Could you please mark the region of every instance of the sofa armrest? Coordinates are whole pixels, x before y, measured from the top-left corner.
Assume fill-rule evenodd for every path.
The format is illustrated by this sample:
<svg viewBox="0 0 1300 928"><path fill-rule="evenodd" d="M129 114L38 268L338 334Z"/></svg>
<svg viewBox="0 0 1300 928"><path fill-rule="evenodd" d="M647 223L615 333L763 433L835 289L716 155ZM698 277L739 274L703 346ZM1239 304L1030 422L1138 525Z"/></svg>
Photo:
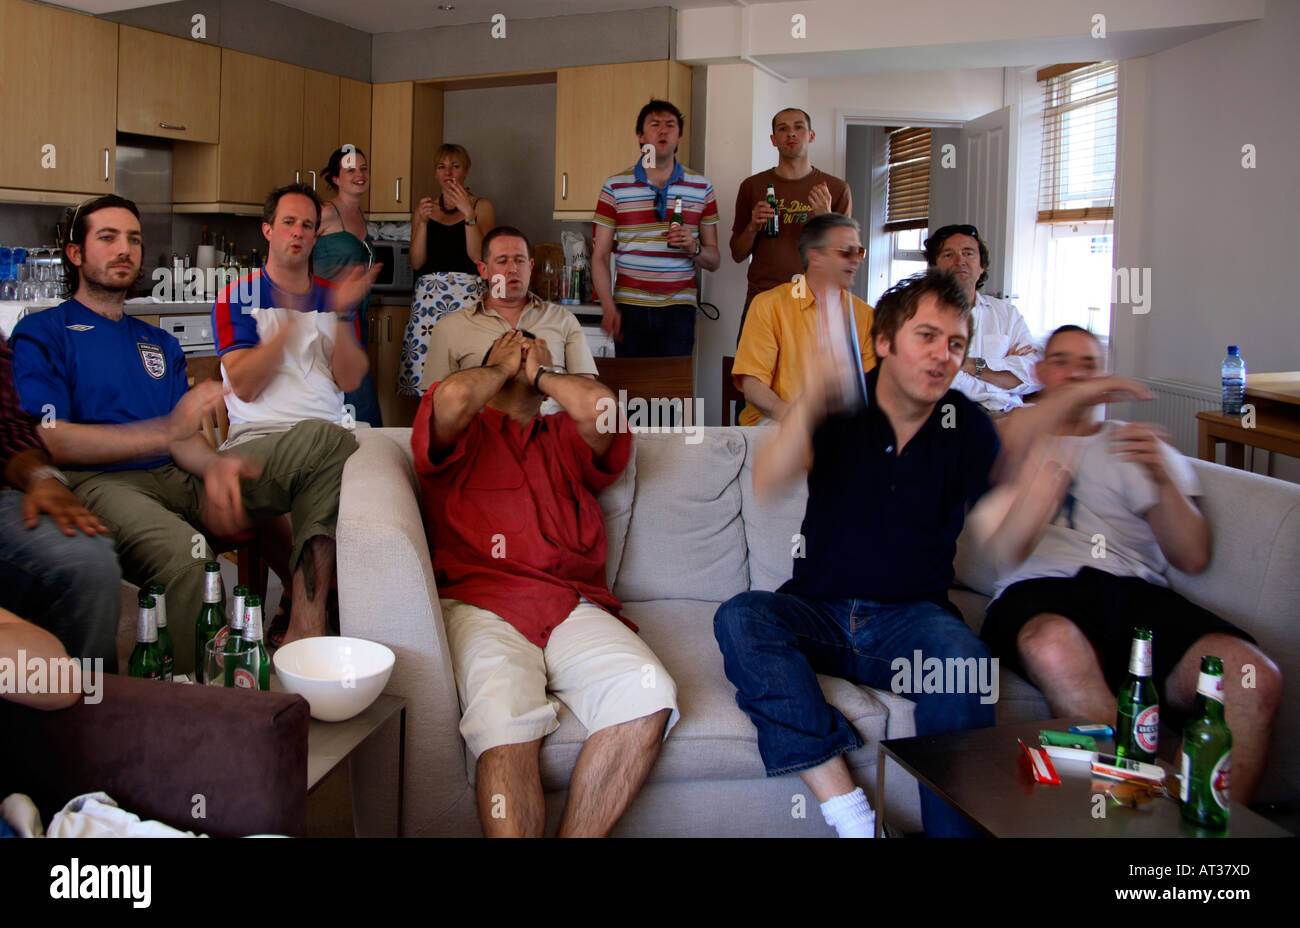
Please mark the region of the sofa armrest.
<svg viewBox="0 0 1300 928"><path fill-rule="evenodd" d="M302 836L306 830L307 768L309 707L298 695L165 683L104 674L97 704L84 700L69 708L49 713L0 701L0 738L12 748L0 768L0 796L22 791L32 797L46 824L73 796L103 790L127 811L183 830L223 837L268 833Z"/></svg>
<svg viewBox="0 0 1300 928"><path fill-rule="evenodd" d="M380 642L393 649L397 660L385 691L407 699L406 788L403 825L406 835L424 834L446 811L463 803L470 786L465 771L465 746L459 732L459 701L420 508L417 481L410 459L409 429L381 429L358 433L359 447L346 464L343 475L337 531L337 566L342 634ZM352 764L354 809L358 835L382 833L388 826L397 785L386 764L368 764L364 751Z"/></svg>

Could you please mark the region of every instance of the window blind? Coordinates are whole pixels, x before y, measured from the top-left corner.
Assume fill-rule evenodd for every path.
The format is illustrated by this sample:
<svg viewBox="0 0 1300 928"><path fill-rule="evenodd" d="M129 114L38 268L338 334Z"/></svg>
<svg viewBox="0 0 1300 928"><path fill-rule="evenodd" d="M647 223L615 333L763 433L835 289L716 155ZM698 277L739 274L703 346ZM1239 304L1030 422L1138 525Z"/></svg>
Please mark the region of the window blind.
<svg viewBox="0 0 1300 928"><path fill-rule="evenodd" d="M884 232L927 228L930 199L931 129L905 127L889 129L887 153L888 180L886 221Z"/></svg>
<svg viewBox="0 0 1300 928"><path fill-rule="evenodd" d="M1038 221L1044 223L1113 219L1118 90L1116 61L1052 67L1039 73L1044 85L1043 129Z"/></svg>

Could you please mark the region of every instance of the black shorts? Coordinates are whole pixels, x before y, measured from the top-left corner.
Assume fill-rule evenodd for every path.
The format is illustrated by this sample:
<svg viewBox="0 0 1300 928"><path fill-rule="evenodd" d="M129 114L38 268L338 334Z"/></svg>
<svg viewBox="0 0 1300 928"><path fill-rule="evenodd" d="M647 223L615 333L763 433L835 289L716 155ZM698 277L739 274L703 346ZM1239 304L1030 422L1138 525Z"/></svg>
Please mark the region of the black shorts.
<svg viewBox="0 0 1300 928"><path fill-rule="evenodd" d="M1046 578L1026 580L1011 585L989 607L980 636L1005 666L1028 678L1018 651L1017 640L1020 629L1038 614L1053 613L1067 617L1082 631L1097 653L1105 679L1113 693L1118 691L1126 681L1134 626L1152 630L1154 674L1158 692L1163 693L1167 678L1198 638L1214 633L1234 635L1254 644L1254 639L1247 633L1168 588L1134 577L1121 577L1086 566L1071 578Z"/></svg>

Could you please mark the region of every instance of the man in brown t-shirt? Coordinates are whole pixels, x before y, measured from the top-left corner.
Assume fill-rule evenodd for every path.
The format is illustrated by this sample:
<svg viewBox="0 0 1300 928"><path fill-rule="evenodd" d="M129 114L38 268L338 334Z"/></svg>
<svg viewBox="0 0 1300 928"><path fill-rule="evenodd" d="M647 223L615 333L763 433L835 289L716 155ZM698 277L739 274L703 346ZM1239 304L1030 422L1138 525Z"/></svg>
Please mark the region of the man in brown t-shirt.
<svg viewBox="0 0 1300 928"><path fill-rule="evenodd" d="M812 216L832 212L848 215L852 210L851 194L845 182L813 167L809 161L808 146L815 138L809 115L801 109L791 108L780 111L773 117L771 141L779 154L778 166L743 180L738 191L730 248L733 259L739 263L752 256L748 274L748 288L741 323L741 331L749 305L757 294L788 282L803 269L798 247L799 234L805 222ZM771 239L765 235L765 227L774 210L766 202L767 184L774 185L779 217L779 234Z"/></svg>

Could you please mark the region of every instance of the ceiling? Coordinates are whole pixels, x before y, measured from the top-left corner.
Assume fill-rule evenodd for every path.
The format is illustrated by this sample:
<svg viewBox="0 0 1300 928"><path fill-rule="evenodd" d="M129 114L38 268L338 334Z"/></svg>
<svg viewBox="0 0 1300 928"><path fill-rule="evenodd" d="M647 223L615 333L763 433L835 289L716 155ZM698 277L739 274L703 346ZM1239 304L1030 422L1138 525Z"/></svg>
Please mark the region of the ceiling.
<svg viewBox="0 0 1300 928"><path fill-rule="evenodd" d="M668 6L680 9L771 3L783 0L747 0L739 4L734 0L365 0L364 4L351 0L273 0L278 3L369 33L381 33L480 23L489 24L494 14L501 13L506 17L507 31L510 19L531 19L567 15L645 9ZM172 0L53 0L57 5L93 14L100 14L157 5ZM455 9L448 11L440 10L439 5L452 5Z"/></svg>

